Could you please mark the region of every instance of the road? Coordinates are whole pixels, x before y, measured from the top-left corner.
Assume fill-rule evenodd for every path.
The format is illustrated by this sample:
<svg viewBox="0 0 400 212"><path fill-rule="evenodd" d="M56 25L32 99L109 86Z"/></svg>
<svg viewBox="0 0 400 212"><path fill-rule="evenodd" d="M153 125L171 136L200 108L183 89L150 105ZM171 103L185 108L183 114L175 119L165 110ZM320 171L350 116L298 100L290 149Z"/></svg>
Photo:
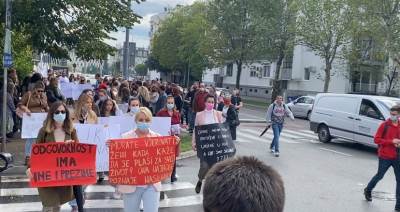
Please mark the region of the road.
<svg viewBox="0 0 400 212"><path fill-rule="evenodd" d="M378 185L373 193L374 202L366 202L362 193L363 189L376 171L378 163L375 149L356 144L347 143L336 139L332 143L324 144L317 141L317 136L308 130L308 121L300 119L294 121L287 121L282 136L280 149L281 155L278 159L269 153L268 146L272 139L272 132L268 131L262 138L258 136L265 126L263 123L242 123L238 129L237 155L253 155L273 167L282 175L285 184L286 196L285 212L346 212L382 212L393 211L394 205L395 178L391 168L385 177ZM193 212L202 211L201 200L201 195L196 195L194 189L199 163L196 157L181 160L177 163L178 167L179 183L173 185L165 184L163 188L166 194L166 200L161 201L161 212ZM15 175L2 176L0 203L0 211L40 211L38 196L29 189L25 181ZM107 185L92 186L86 189L88 211L122 211L122 202L113 195L112 188ZM240 117L244 119L263 119L265 115L265 110L256 108L244 108L240 113ZM69 206L63 205L64 212Z"/></svg>

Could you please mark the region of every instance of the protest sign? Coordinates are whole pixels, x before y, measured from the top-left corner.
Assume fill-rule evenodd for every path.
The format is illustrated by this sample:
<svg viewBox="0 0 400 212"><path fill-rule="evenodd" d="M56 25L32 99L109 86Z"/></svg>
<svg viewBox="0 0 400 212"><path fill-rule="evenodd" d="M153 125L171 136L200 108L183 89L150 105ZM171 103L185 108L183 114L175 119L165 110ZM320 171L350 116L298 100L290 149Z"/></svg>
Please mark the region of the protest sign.
<svg viewBox="0 0 400 212"><path fill-rule="evenodd" d="M171 176L176 156L175 154L176 146L176 140L174 136L165 136L163 137L153 137L141 138L123 139L111 140L109 145L110 151L110 164L109 181L111 184L126 185L145 185L159 182Z"/></svg>
<svg viewBox="0 0 400 212"><path fill-rule="evenodd" d="M73 100L78 100L80 95L81 95L84 90L88 89L92 89L92 85L90 84L74 84L72 91L72 96Z"/></svg>
<svg viewBox="0 0 400 212"><path fill-rule="evenodd" d="M73 96L73 89L75 85L76 84L72 83L62 82L64 83L60 83L60 89L65 98L72 98Z"/></svg>
<svg viewBox="0 0 400 212"><path fill-rule="evenodd" d="M118 104L119 111L120 109L122 112L122 113L126 114L128 109L128 104Z"/></svg>
<svg viewBox="0 0 400 212"><path fill-rule="evenodd" d="M127 115L120 116L100 117L99 120L99 124L116 125L120 125L120 134L126 133L127 132L136 128L136 124L134 120L134 117L131 116L126 114ZM171 125L171 118L169 117L153 117L153 119L150 128L153 131L160 134L161 135L166 136L170 135Z"/></svg>
<svg viewBox="0 0 400 212"><path fill-rule="evenodd" d="M205 161L211 166L216 163L224 160L235 155L236 149L231 137L230 130L228 124L224 123L225 124L214 124L198 126L195 127L195 135L197 151L197 156L201 159L199 160Z"/></svg>
<svg viewBox="0 0 400 212"><path fill-rule="evenodd" d="M21 137L22 139L33 138L37 138L39 131L43 126L43 124L47 116L47 113L31 113L31 115L29 116L25 113L24 112L23 117L21 131Z"/></svg>
<svg viewBox="0 0 400 212"><path fill-rule="evenodd" d="M52 142L54 143L34 144L32 148L32 152L30 162L31 166L30 168L32 175L30 183L31 187L49 187L56 186L79 185L84 185L96 183L95 156L96 158L96 146L92 145L76 143Z"/></svg>
<svg viewBox="0 0 400 212"><path fill-rule="evenodd" d="M108 148L105 143L110 139L120 138L120 125L111 125L103 126L105 125L83 124L75 124L75 125L80 143L92 144L97 145L96 164L96 168L97 172L109 171L109 157Z"/></svg>

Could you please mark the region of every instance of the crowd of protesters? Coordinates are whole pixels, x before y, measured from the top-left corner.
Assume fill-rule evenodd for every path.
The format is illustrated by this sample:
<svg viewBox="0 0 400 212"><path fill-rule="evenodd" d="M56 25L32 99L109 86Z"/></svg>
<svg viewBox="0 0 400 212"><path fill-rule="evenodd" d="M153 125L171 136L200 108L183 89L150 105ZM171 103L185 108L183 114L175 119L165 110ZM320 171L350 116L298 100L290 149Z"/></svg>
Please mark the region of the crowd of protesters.
<svg viewBox="0 0 400 212"><path fill-rule="evenodd" d="M218 96L216 89L203 83L196 82L188 89L183 88L176 84L159 80L144 81L136 80L129 81L121 79L95 76L96 82L91 89L84 90L76 101L64 97L60 89L60 83L71 83L84 84L90 82L81 76L61 74L57 75L49 70L49 76L45 78L38 72L26 78L20 83L15 69L10 69L8 73L7 98L7 119L7 137L13 137L21 128L21 122L23 114L40 113L47 113L47 118L37 138L25 139L25 150L27 175L30 176L30 154L33 143L44 143L57 141L72 142L79 142L72 123L91 124L97 124L99 117L119 116L123 114L131 116L136 123L136 128L122 135L123 138L153 137L160 135L149 129L153 116L171 117L171 135L177 136L178 142L182 127L187 128L188 132L193 134L192 147L196 152L196 146L194 136L196 126L206 125L216 123L227 123L231 132L232 140L236 140L236 128L240 124L238 114L243 105L240 98L238 89L232 92L221 92ZM200 161L200 167L198 175L198 182L195 189L196 193L200 193L203 181L209 172L210 178L220 178L220 174L216 175L217 170L224 166L229 167L243 168L242 174L249 174L253 166L262 167L264 173L259 173L260 179L276 181L270 192L279 192L280 196L276 199L277 211L282 211L284 200L283 184L278 174L255 159L236 159L216 167L211 171L207 163ZM156 183L151 185L139 186L132 186L120 185L116 186L116 192L123 195L124 211L138 211L142 201L144 211L158 211L160 198L161 183ZM59 211L62 204L69 202L74 212L78 210L79 206L83 205L83 188L79 186L40 188L39 193L43 206L43 211ZM225 197L219 196L218 185L213 185L218 181L208 180L206 186L208 196L204 198L208 203L204 205L206 211L225 211L226 206L219 205L218 199ZM230 195L236 195L238 189L245 189L251 182L244 179L238 187L232 187ZM176 173L176 162L171 177L171 183L178 180ZM226 171L226 178L236 181L236 177L230 175L235 171ZM255 204L251 207L261 212L264 206ZM98 183L104 180L105 173L98 173ZM231 206L237 205L242 209L241 202L233 202ZM177 157L180 151L179 145L177 146ZM237 211L252 211L248 208L250 210L234 210ZM217 173L223 173L222 169ZM239 162L239 166L234 164ZM272 172L272 176L267 175Z"/></svg>

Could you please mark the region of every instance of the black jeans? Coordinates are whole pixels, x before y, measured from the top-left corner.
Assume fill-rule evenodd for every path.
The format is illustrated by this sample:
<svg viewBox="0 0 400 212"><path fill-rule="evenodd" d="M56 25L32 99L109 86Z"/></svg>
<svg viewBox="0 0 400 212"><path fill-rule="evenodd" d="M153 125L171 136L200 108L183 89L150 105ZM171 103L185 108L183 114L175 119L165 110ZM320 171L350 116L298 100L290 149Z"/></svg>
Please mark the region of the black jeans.
<svg viewBox="0 0 400 212"><path fill-rule="evenodd" d="M370 192L374 189L376 185L384 176L387 171L390 167L393 167L396 180L396 208L400 206L400 161L396 160L388 160L379 158L379 162L378 171L377 173L371 180L368 184L366 189Z"/></svg>

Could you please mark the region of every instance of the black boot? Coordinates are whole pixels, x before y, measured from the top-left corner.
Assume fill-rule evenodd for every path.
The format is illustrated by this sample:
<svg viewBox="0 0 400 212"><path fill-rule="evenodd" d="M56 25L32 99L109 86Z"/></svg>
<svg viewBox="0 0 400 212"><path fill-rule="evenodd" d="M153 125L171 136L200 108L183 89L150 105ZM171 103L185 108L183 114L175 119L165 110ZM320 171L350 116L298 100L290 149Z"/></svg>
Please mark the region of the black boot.
<svg viewBox="0 0 400 212"><path fill-rule="evenodd" d="M366 200L368 201L372 201L372 198L371 191L368 191L366 187L364 190L364 195Z"/></svg>
<svg viewBox="0 0 400 212"><path fill-rule="evenodd" d="M202 185L202 181L200 180L199 180L196 185L195 190L196 193L199 194L201 190Z"/></svg>
<svg viewBox="0 0 400 212"><path fill-rule="evenodd" d="M176 172L176 161L175 161L173 169L171 176L171 183L173 183L177 181Z"/></svg>

